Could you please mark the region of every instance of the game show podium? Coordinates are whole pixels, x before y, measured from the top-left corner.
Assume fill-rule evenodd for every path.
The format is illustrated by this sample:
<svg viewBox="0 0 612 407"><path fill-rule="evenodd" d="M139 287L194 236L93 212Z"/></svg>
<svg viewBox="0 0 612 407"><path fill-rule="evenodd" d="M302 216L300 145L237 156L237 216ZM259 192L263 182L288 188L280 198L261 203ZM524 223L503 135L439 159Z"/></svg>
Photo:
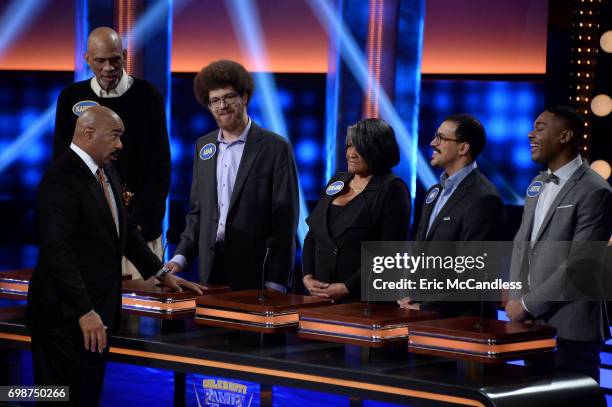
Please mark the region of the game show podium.
<svg viewBox="0 0 612 407"><path fill-rule="evenodd" d="M355 303L348 303L301 310L299 314L299 337L370 347L381 347L401 343L406 343L409 336L409 322L437 319L437 312L412 310L400 308L396 305Z"/></svg>
<svg viewBox="0 0 612 407"><path fill-rule="evenodd" d="M194 317L196 306L196 293L190 290L185 289L181 292L176 292L170 288L166 287L160 285L154 276L146 280L140 279L122 281L122 305L123 311L127 313L163 319L180 319ZM204 284L204 295L221 293L229 291L229 287L225 286L211 285Z"/></svg>
<svg viewBox="0 0 612 407"><path fill-rule="evenodd" d="M0 298L18 300L26 300L33 269L21 269L19 270L13 270L0 272Z"/></svg>
<svg viewBox="0 0 612 407"><path fill-rule="evenodd" d="M261 290L245 290L218 294L201 296L197 297L196 322L201 324L262 333L276 333L289 331L297 328L299 319L298 312L303 309L322 306L331 304L331 300L308 296L281 293L273 290L265 290L261 298Z"/></svg>
<svg viewBox="0 0 612 407"><path fill-rule="evenodd" d="M503 362L514 359L520 359L536 353L549 352L554 350L556 346L556 329L552 327L487 319L481 320L477 317L459 317L456 318L415 322L408 325L410 333L408 349L412 352L487 363Z"/></svg>

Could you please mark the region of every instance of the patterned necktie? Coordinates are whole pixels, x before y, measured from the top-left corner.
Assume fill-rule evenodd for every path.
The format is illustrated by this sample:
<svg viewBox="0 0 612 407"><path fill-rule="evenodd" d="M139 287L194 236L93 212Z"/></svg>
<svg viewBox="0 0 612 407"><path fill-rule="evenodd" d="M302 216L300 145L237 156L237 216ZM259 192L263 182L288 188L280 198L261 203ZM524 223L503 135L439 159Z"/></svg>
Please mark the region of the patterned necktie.
<svg viewBox="0 0 612 407"><path fill-rule="evenodd" d="M113 218L116 228L118 224L115 212L114 212L109 189L107 187L107 179L103 169L99 167L96 173L99 183L104 193L105 197Z"/></svg>
<svg viewBox="0 0 612 407"><path fill-rule="evenodd" d="M545 183L553 182L554 183L558 185L559 183L559 177L554 174L547 171L541 171L540 176L541 180Z"/></svg>

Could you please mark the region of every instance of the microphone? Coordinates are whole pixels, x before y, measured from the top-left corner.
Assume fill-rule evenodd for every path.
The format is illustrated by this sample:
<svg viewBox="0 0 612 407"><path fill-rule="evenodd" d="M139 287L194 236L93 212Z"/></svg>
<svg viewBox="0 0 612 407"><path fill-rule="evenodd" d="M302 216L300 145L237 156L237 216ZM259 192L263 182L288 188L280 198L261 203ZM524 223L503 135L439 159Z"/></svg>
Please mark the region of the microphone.
<svg viewBox="0 0 612 407"><path fill-rule="evenodd" d="M274 237L270 237L265 240L266 251L263 262L261 272L261 289L259 297L256 299L260 302L264 302L266 298L264 294L265 282L265 272L269 257L269 255L272 250L276 245L276 240Z"/></svg>
<svg viewBox="0 0 612 407"><path fill-rule="evenodd" d="M366 301L365 308L363 308L362 313L366 317L371 315L372 311L371 307L370 306L370 291L372 272L372 268L371 266L368 275L368 277L366 291Z"/></svg>
<svg viewBox="0 0 612 407"><path fill-rule="evenodd" d="M165 239L166 237L166 241L162 252L162 257L161 255L162 262L164 261L164 257L169 243L173 243L174 244L178 243L179 239L179 235L174 228L169 228L166 232Z"/></svg>

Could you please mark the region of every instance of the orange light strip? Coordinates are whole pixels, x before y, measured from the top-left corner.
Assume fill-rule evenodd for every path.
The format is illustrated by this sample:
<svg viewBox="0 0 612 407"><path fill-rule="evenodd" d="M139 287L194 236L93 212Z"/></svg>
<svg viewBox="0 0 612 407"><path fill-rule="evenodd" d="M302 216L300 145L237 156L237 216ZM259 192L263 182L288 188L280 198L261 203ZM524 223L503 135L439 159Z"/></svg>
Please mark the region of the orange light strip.
<svg viewBox="0 0 612 407"><path fill-rule="evenodd" d="M368 58L368 84L364 109L364 117L379 117L380 74L380 70L382 50L383 20L384 0L370 0L368 30L367 52Z"/></svg>
<svg viewBox="0 0 612 407"><path fill-rule="evenodd" d="M151 359L160 360L177 363L215 368L227 370L258 374L275 377L286 378L310 382L328 384L350 388L363 389L370 391L421 399L433 400L460 405L478 407L484 407L483 403L477 400L460 397L396 387L349 380L338 379L317 375L297 373L287 371L221 362L188 357L114 347L110 347L109 352L114 354ZM0 333L0 339L4 339L23 342L32 342L29 336Z"/></svg>
<svg viewBox="0 0 612 407"><path fill-rule="evenodd" d="M248 313L223 310L215 309L211 308L197 307L196 317L220 318L234 320L241 322L246 322L278 326L278 325L295 324L298 322L299 316L297 312L287 313L289 314L273 315L260 315Z"/></svg>
<svg viewBox="0 0 612 407"><path fill-rule="evenodd" d="M27 295L29 287L29 283L16 283L0 282L0 291L3 290L9 290L14 293L22 293L25 295Z"/></svg>
<svg viewBox="0 0 612 407"><path fill-rule="evenodd" d="M133 52L132 29L134 25L135 6L133 0L117 0L117 8L119 33L121 37L126 39L126 43L123 45L125 50L127 50L127 57L125 62L126 66L126 70L129 75L133 74L134 64L132 50Z"/></svg>
<svg viewBox="0 0 612 407"><path fill-rule="evenodd" d="M316 331L315 333L325 334L334 336L336 335L347 336L358 336L373 341L375 341L408 336L408 326L383 329L375 329L359 328L350 326L307 321L301 320L299 323L299 329L302 330Z"/></svg>
<svg viewBox="0 0 612 407"><path fill-rule="evenodd" d="M410 337L409 342L409 346L420 347L425 347L429 349L437 349L447 351L455 351L459 353L468 353L494 357L503 355L508 353L535 350L550 349L556 348L556 342L555 338L535 340L506 344L487 344L448 339L417 335L413 333Z"/></svg>
<svg viewBox="0 0 612 407"><path fill-rule="evenodd" d="M145 300L131 297L127 296L122 296L122 305L135 307L146 308L151 311L156 310L163 312L186 310L190 309L195 311L196 303L195 299L191 300L173 302L171 303L167 303L159 301L151 300Z"/></svg>

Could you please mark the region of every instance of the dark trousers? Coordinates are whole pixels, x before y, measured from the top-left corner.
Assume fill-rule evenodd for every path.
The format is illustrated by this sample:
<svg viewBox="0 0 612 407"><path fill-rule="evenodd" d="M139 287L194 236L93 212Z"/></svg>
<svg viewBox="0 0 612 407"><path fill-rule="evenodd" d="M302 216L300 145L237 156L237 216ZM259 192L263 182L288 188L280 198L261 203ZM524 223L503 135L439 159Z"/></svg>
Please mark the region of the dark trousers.
<svg viewBox="0 0 612 407"><path fill-rule="evenodd" d="M210 276L209 275L208 283L212 284L223 285L229 285L229 279L227 274L226 261L224 250L224 246L222 242L217 242L215 245L215 250L214 254L213 263Z"/></svg>
<svg viewBox="0 0 612 407"><path fill-rule="evenodd" d="M603 342L576 341L563 339L557 339L557 350L551 355L536 355L526 360L527 365L530 367L543 370L564 370L583 374L591 377L599 383L600 379L600 353L603 349Z"/></svg>
<svg viewBox="0 0 612 407"><path fill-rule="evenodd" d="M31 344L35 386L69 386L70 406L99 406L107 360L108 345L103 354L85 350L80 327L73 319L71 323L67 321L59 326L49 326L42 321L38 322L31 330ZM52 404L46 402L42 405L48 406Z"/></svg>

